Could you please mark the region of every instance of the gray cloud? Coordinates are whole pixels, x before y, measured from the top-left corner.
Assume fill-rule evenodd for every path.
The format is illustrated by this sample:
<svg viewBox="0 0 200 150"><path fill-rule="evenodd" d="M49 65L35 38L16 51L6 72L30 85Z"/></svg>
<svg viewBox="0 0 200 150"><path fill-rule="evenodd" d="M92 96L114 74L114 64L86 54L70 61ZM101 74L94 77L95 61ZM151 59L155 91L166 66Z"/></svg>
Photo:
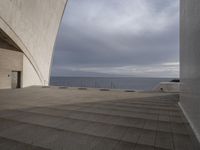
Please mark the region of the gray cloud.
<svg viewBox="0 0 200 150"><path fill-rule="evenodd" d="M179 58L179 0L167 0L163 1L159 0L128 0L124 1L118 0L92 0L72 0L74 1L69 1L62 23L56 44L52 75L73 75L73 72L80 72L78 74L95 73L131 76L178 76L179 64L178 66ZM165 64L176 64L173 67Z"/></svg>

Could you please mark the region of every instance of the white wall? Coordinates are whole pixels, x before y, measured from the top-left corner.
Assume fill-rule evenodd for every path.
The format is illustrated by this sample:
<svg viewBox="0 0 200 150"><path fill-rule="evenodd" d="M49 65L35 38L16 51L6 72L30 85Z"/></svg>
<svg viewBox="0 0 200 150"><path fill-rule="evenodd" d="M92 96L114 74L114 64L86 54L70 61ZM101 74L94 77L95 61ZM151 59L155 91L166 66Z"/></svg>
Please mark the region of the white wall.
<svg viewBox="0 0 200 150"><path fill-rule="evenodd" d="M0 89L12 88L11 87L11 72L14 71L23 71L23 53L15 51L4 49L0 48Z"/></svg>
<svg viewBox="0 0 200 150"><path fill-rule="evenodd" d="M25 55L23 57L23 68L24 72L23 70L22 81L22 87L27 87L31 85L41 85L41 82L39 78L32 65ZM31 81L30 79L31 77Z"/></svg>
<svg viewBox="0 0 200 150"><path fill-rule="evenodd" d="M25 55L28 60L25 60L24 69L24 86L28 86L38 84L43 85L49 81L49 77L54 44L57 34L62 15L64 11L65 5L67 0L0 0L0 28L18 45ZM34 77L37 75L40 81ZM33 73L33 78L30 74L30 72Z"/></svg>
<svg viewBox="0 0 200 150"><path fill-rule="evenodd" d="M193 129L199 140L200 142L200 1L198 0L180 0L181 15L181 19L180 26L181 24L180 45L180 62L181 66L180 66L181 88L181 99L180 103Z"/></svg>
<svg viewBox="0 0 200 150"><path fill-rule="evenodd" d="M180 83L172 82L162 82L158 84L154 89L154 91L163 92L180 92Z"/></svg>

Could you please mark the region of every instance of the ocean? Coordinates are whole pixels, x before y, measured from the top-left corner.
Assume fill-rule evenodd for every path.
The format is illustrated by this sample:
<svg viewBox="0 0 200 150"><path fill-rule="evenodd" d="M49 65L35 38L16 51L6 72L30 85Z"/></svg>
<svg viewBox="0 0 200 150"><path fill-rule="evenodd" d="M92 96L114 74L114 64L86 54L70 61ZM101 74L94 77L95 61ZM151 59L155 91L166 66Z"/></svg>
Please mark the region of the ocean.
<svg viewBox="0 0 200 150"><path fill-rule="evenodd" d="M50 80L50 85L55 86L60 86L75 87L79 87L98 88L102 88L119 89L123 89L142 90L146 91L152 89L161 82L167 82L172 80L172 78L147 78L129 77L86 77L51 77Z"/></svg>

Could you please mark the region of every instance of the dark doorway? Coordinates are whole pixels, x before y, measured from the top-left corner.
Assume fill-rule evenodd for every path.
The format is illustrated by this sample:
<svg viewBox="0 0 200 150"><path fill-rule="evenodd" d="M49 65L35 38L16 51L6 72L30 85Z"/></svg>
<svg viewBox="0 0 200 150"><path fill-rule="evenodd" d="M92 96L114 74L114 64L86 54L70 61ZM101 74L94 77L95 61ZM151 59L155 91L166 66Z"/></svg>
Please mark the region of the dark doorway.
<svg viewBox="0 0 200 150"><path fill-rule="evenodd" d="M11 85L12 89L21 88L21 72L19 71L12 71L11 80Z"/></svg>

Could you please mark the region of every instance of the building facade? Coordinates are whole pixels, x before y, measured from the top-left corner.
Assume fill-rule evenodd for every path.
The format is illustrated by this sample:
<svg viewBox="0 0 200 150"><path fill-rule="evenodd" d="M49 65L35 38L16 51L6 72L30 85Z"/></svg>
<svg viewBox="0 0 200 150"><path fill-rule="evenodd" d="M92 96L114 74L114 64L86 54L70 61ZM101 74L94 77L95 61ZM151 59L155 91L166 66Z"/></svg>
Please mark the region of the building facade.
<svg viewBox="0 0 200 150"><path fill-rule="evenodd" d="M5 88L25 87L33 85L48 85L49 81L51 62L53 54L54 45L59 27L61 20L66 4L67 0L1 0L0 3L0 89Z"/></svg>
<svg viewBox="0 0 200 150"><path fill-rule="evenodd" d="M199 141L200 141L200 2L197 0L180 0L180 68L181 88L180 101L180 105L185 114Z"/></svg>

